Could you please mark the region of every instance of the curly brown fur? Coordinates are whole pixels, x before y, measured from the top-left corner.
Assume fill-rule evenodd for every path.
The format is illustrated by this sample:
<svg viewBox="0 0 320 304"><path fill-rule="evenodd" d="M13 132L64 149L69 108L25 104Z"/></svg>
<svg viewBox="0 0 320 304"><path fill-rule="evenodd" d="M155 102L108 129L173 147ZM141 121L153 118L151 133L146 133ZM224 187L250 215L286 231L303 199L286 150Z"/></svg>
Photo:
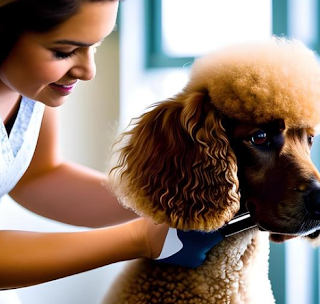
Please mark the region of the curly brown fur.
<svg viewBox="0 0 320 304"><path fill-rule="evenodd" d="M115 182L115 191L124 205L142 215L151 217L155 222L165 222L175 228L209 231L218 229L231 219L241 206L248 207L254 220L261 229L269 231L271 240L279 242L300 235L309 235L313 239L318 235L316 231L320 225L320 175L310 159L310 150L313 136L320 122L320 68L314 54L297 41L287 41L283 39L273 39L268 42L229 47L196 61L192 70L189 82L182 92L172 99L156 105L141 117L131 130L124 134L120 142L125 144L120 150L119 162L111 172ZM204 265L194 270L159 264L151 261L142 261L125 275L106 303L140 304L155 303L216 303L223 304L274 303L267 276L268 239L260 240L262 233L254 230L226 240L211 250ZM263 281L260 292L257 284Z"/></svg>
<svg viewBox="0 0 320 304"><path fill-rule="evenodd" d="M239 197L236 158L228 143L226 134L221 124L221 118L213 112L212 105L203 92L187 95L181 94L173 101L168 101L160 104L151 111L144 114L133 130L126 133L125 136L131 136L128 142L122 150L118 165L121 187L121 196L130 207L143 215L151 216L157 223L168 222L171 226L181 229L190 229L213 230L223 225L233 217L239 207Z"/></svg>

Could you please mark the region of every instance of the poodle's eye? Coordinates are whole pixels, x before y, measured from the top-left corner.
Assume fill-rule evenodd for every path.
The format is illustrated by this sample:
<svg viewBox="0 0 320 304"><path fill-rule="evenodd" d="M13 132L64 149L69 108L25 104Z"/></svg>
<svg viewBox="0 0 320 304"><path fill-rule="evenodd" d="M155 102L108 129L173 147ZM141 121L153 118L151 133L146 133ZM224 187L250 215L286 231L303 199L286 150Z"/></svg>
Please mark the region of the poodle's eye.
<svg viewBox="0 0 320 304"><path fill-rule="evenodd" d="M270 140L269 142L268 136L266 132L262 130L260 130L252 134L251 139L250 137L250 141L253 145L260 146L269 146L270 144Z"/></svg>
<svg viewBox="0 0 320 304"><path fill-rule="evenodd" d="M308 138L308 144L311 146L312 145L314 140L314 136L313 135L309 135Z"/></svg>

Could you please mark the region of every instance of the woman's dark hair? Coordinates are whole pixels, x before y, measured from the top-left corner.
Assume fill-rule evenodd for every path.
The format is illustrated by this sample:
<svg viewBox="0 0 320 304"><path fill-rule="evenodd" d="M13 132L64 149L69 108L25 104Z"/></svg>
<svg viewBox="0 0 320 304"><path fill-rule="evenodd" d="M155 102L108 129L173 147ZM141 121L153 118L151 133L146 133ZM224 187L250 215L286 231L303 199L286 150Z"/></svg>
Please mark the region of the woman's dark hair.
<svg viewBox="0 0 320 304"><path fill-rule="evenodd" d="M115 0L0 0L0 65L8 55L14 44L23 33L28 32L37 32L39 33L51 30L78 12L80 7L83 2L117 1Z"/></svg>

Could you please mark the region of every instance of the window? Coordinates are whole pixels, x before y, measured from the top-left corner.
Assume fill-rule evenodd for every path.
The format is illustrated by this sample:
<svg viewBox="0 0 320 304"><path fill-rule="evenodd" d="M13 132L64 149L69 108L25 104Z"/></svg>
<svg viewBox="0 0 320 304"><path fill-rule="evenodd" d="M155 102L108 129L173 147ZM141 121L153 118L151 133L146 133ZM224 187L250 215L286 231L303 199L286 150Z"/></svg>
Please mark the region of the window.
<svg viewBox="0 0 320 304"><path fill-rule="evenodd" d="M161 14L162 28L162 46L164 54L171 57L197 57L203 55L205 51L210 51L230 43L255 39L264 39L271 36L271 0L222 0L162 0ZM190 20L193 16L196 20ZM177 23L177 15L179 19Z"/></svg>
<svg viewBox="0 0 320 304"><path fill-rule="evenodd" d="M181 67L192 62L195 58L225 44L241 41L266 38L272 35L293 37L301 40L320 54L319 23L318 15L319 5L319 0L258 0L169 0L145 0L146 18L146 68Z"/></svg>
<svg viewBox="0 0 320 304"><path fill-rule="evenodd" d="M147 48L147 67L180 67L188 63L197 57L226 44L242 41L262 39L269 38L272 34L272 9L271 0L185 0L164 0L160 1L156 0L146 0L147 12L147 35L148 39Z"/></svg>

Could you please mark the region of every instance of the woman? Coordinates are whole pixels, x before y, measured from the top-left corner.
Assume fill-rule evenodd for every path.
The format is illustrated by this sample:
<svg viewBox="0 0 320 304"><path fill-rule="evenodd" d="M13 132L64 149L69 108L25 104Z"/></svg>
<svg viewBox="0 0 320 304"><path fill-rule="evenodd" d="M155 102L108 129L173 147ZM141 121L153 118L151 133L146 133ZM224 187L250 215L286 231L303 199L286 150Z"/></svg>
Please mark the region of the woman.
<svg viewBox="0 0 320 304"><path fill-rule="evenodd" d="M64 161L58 156L57 135L57 117L56 108L64 103L75 87L78 80L91 80L95 74L94 52L96 47L111 33L114 27L119 1L104 0L0 0L0 34L1 38L0 59L0 149L0 197L8 193L17 202L28 209L45 217L69 224L97 228L89 231L72 233L37 233L17 231L0 231L0 289L9 289L41 283L100 267L114 262L141 257L157 258L161 252L167 235L168 229L167 224L157 225L147 219L136 219L136 215L121 207L113 195L103 184L106 178L103 174L90 169ZM112 226L108 228L98 227Z"/></svg>
<svg viewBox="0 0 320 304"><path fill-rule="evenodd" d="M114 28L118 5L118 1L83 1L65 0L41 1L2 1L0 9L1 35L2 40L0 74L0 115L2 119L1 140L0 192L2 196L7 193L21 205L40 215L69 224L91 227L109 226L133 219L135 215L122 208L108 190L102 186L105 176L95 171L62 161L58 155L56 107L63 104L76 85L77 80L91 80L95 73L94 54L95 48ZM38 233L6 231L0 231L0 288L11 288L32 285L77 273L119 261L140 257L157 257L160 253L167 230L166 225L156 225L144 219L138 219L123 225L77 233ZM32 159L34 149L41 125L41 130L39 136L36 151Z"/></svg>

